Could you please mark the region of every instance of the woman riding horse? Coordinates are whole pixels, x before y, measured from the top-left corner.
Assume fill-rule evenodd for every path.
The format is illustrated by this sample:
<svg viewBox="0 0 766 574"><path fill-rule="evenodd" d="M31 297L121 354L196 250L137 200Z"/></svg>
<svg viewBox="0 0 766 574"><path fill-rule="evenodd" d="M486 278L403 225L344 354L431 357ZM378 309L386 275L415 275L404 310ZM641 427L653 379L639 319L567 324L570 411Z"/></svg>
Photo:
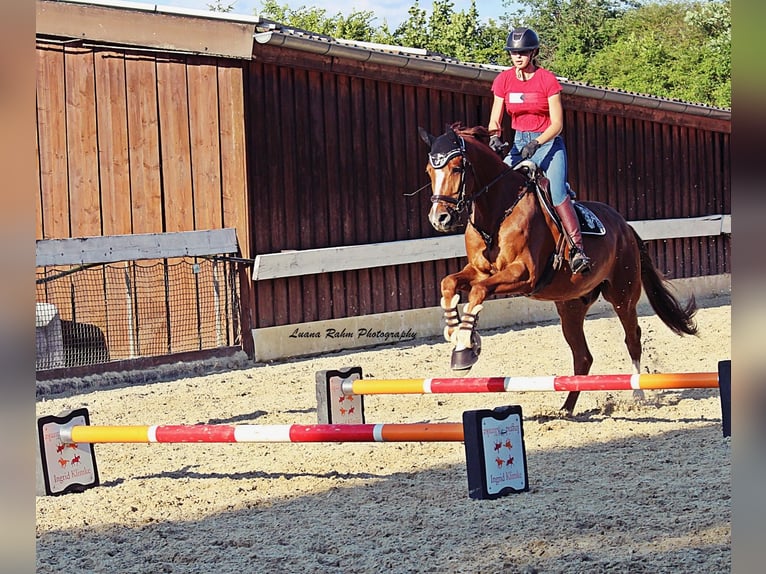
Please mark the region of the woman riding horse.
<svg viewBox="0 0 766 574"><path fill-rule="evenodd" d="M505 49L509 53L513 67L498 74L491 87L494 97L488 128L491 135L490 147L503 156L508 144L501 141L503 112L507 111L511 118L511 125L515 132L514 141L509 154L504 160L510 165L515 165L522 160L530 159L543 169L550 183L550 190L554 207L568 235L571 239L569 261L573 273L588 273L592 261L585 254L579 222L566 189L567 175L567 155L562 135L564 114L561 99L562 88L555 75L546 69L538 66L535 59L538 53L540 44L537 34L529 28L515 28L508 34Z"/></svg>

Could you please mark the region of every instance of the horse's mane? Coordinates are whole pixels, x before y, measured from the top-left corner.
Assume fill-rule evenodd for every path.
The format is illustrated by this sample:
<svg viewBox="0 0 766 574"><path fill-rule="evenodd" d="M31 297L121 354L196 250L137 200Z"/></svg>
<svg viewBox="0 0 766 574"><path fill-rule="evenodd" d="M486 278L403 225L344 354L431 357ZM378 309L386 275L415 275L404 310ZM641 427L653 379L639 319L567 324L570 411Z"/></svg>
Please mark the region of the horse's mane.
<svg viewBox="0 0 766 574"><path fill-rule="evenodd" d="M490 135L486 127L480 125L471 127L467 127L462 124L463 123L459 121L454 123L450 126L455 132L462 136L465 135L472 137L488 146Z"/></svg>

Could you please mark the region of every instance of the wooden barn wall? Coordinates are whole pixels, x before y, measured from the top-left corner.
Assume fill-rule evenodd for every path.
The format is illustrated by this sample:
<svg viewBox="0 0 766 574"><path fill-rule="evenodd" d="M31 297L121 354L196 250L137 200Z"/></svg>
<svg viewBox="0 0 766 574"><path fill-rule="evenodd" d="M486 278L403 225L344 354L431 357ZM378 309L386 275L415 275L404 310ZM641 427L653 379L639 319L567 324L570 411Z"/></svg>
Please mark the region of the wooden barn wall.
<svg viewBox="0 0 766 574"><path fill-rule="evenodd" d="M568 96L565 100L565 134L569 159L569 180L580 198L605 202L613 206L628 220L669 219L731 213L730 122L645 109L632 109L604 103L600 106L583 98ZM692 277L731 272L730 236L715 236L648 241L650 252L657 268L669 278Z"/></svg>
<svg viewBox="0 0 766 574"><path fill-rule="evenodd" d="M460 120L467 125L487 124L491 105L490 84L434 74L390 69L266 46L258 46L248 70L247 119L249 141L250 195L253 226L253 254L421 238L438 235L427 222L430 187L413 197L405 196L428 182L425 172L426 148L417 135L418 125L440 134L447 123ZM728 123L612 105L594 105L592 100L565 96L566 140L570 157L570 179L580 198L608 202L630 219L654 219L730 213ZM255 284L255 326L265 327L439 305L440 278L463 267L464 257L450 260L260 281ZM650 241L651 252L659 268L670 278L730 272L728 237Z"/></svg>
<svg viewBox="0 0 766 574"><path fill-rule="evenodd" d="M43 239L236 228L242 254L249 257L249 233L244 122L244 78L241 60L96 47L37 41L37 157L39 169L36 228L36 239ZM174 332L176 317L165 317L164 289L157 288L157 301L148 301L138 321L158 325L148 336L162 341ZM120 336L120 326L111 324L105 310L103 316L88 318L112 338ZM200 308L198 320L202 324L214 316L213 309ZM186 284L188 300L195 300L195 279ZM118 288L112 303L118 305L125 288ZM104 293L113 293L114 285L104 285ZM110 346L121 347L122 341L110 341ZM67 310L62 310L62 319L69 319ZM165 265L172 266L176 260L167 260Z"/></svg>
<svg viewBox="0 0 766 574"><path fill-rule="evenodd" d="M440 134L447 122L461 120L468 124L480 123L487 112L485 98L468 83L418 72L408 84L373 77L392 73L367 66L367 76L352 66L345 72L342 62L319 58L320 69L305 67L312 59L301 53L298 57L261 47L249 69L248 116L250 147L251 200L253 220L253 253L262 253L401 240L437 235L424 217L430 204L430 188L412 197L405 196L428 183L425 167L427 149L418 136L418 125ZM461 258L407 265L391 266L256 282L256 326L263 327L432 306L438 304L437 279L463 265ZM435 85L453 82L453 90L437 89Z"/></svg>

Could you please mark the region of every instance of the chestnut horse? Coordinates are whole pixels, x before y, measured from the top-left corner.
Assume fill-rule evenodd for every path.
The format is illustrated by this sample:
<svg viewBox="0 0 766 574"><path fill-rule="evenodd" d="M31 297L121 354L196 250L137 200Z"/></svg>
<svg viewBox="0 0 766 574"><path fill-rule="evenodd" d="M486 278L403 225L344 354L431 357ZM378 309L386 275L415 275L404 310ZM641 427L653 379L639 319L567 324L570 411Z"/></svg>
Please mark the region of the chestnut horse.
<svg viewBox="0 0 766 574"><path fill-rule="evenodd" d="M643 288L655 313L675 334L696 334L697 328L693 318L697 308L693 295L683 307L670 291L667 283L654 266L642 239L616 210L600 202L579 202L590 210L586 217L600 224L601 236L583 234L585 251L592 260L592 270L585 274L572 274L567 262L568 244L552 208L546 209L545 177L533 162L525 161L511 169L488 145L489 135L485 127L467 128L458 123L450 125L443 135L437 137L419 127L420 138L431 148L427 168L433 192L428 219L437 232L451 232L466 225L465 240L467 263L461 271L445 276L441 282L441 303L446 323L444 337L454 345L451 365L454 370L468 370L478 360L481 344L476 328L483 301L490 295L518 295L555 303L565 339L571 349L575 376L588 374L593 361L583 330L586 313L600 295L613 306L625 332L625 343L636 374L640 373L641 335L636 308ZM573 412L579 392L569 392L562 409L569 414ZM467 293L468 300L460 314L458 292Z"/></svg>

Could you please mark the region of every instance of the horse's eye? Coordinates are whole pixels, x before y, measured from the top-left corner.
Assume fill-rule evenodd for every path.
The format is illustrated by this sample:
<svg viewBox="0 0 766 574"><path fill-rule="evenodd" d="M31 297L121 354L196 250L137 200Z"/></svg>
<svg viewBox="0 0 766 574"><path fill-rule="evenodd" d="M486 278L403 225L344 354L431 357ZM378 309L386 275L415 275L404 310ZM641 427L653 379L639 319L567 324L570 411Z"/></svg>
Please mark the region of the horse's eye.
<svg viewBox="0 0 766 574"><path fill-rule="evenodd" d="M453 168L452 169L452 173L459 174L463 173L464 169L461 167L455 167Z"/></svg>

